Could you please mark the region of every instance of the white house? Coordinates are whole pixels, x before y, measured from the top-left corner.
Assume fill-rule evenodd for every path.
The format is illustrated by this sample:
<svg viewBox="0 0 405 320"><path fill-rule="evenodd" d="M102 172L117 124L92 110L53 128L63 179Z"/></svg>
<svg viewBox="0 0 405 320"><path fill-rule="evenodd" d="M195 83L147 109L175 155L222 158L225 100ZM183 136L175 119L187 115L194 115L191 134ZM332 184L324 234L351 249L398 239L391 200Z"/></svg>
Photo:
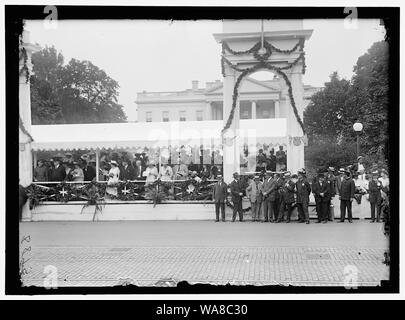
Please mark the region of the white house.
<svg viewBox="0 0 405 320"><path fill-rule="evenodd" d="M219 79L214 82L207 82L204 87L200 87L198 81L192 80L192 88L181 91L163 92L138 92L136 102L139 122L155 122L188 121L223 120L223 83ZM259 81L249 77L242 82L239 99L240 109L240 119L263 119L286 118L286 105L280 104L281 94L280 81L276 76L273 80L263 81ZM306 108L312 95L320 90L320 88L308 85L304 85L304 109Z"/></svg>

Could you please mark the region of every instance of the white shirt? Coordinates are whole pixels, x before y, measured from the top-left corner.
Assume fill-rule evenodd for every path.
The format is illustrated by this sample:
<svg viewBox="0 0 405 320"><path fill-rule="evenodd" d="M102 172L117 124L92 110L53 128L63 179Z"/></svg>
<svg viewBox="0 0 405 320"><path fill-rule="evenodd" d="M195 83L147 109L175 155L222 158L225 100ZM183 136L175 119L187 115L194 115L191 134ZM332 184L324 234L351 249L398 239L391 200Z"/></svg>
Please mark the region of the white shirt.
<svg viewBox="0 0 405 320"><path fill-rule="evenodd" d="M151 167L153 168L148 167L143 173L143 176L146 177L146 182L154 182L156 179L158 175L158 172L156 167Z"/></svg>

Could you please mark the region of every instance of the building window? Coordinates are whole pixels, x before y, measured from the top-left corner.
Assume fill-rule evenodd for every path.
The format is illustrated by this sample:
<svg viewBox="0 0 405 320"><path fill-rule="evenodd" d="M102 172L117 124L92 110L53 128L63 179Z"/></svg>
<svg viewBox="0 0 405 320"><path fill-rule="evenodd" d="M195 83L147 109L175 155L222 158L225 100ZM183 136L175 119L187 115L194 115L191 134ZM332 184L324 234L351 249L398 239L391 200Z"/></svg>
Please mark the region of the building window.
<svg viewBox="0 0 405 320"><path fill-rule="evenodd" d="M146 111L146 122L152 122L152 112L148 111L147 113Z"/></svg>
<svg viewBox="0 0 405 320"><path fill-rule="evenodd" d="M249 102L241 102L240 105L240 118L243 119L251 119L252 117L252 110L251 103Z"/></svg>
<svg viewBox="0 0 405 320"><path fill-rule="evenodd" d="M203 119L203 111L201 110L197 110L196 113L196 120L198 121L202 121Z"/></svg>
<svg viewBox="0 0 405 320"><path fill-rule="evenodd" d="M169 122L169 112L167 111L163 111L162 116L162 121L165 122Z"/></svg>
<svg viewBox="0 0 405 320"><path fill-rule="evenodd" d="M182 121L186 121L186 111L180 111L179 116L180 114L179 120Z"/></svg>
<svg viewBox="0 0 405 320"><path fill-rule="evenodd" d="M273 102L262 102L259 104L257 104L257 119L264 119L275 118L275 107Z"/></svg>

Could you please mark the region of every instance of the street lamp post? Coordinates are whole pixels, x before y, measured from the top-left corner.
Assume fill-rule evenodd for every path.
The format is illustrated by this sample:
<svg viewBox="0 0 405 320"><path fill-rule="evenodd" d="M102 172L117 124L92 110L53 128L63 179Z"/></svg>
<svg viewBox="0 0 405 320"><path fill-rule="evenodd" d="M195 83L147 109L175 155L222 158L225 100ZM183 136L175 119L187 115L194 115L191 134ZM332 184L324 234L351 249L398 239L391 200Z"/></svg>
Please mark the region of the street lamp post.
<svg viewBox="0 0 405 320"><path fill-rule="evenodd" d="M357 139L357 149L356 147L357 158L359 157L360 153L360 134L363 129L363 124L357 121L353 124L353 128L356 133Z"/></svg>

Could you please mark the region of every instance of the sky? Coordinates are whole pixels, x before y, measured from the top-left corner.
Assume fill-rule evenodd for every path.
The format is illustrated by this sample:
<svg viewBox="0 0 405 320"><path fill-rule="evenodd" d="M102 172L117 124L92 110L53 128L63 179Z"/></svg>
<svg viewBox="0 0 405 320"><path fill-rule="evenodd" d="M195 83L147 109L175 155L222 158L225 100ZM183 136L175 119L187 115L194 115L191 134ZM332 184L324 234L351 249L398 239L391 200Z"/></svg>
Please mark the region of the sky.
<svg viewBox="0 0 405 320"><path fill-rule="evenodd" d="M52 45L64 55L66 64L72 57L81 60L89 60L95 65L102 69L120 85L118 102L123 105L129 121L135 121L137 117L135 100L138 92L147 91L180 91L191 87L191 80L198 80L201 86L222 78L220 62L220 45L214 40L213 33L222 33L222 22L211 20L192 21L112 20L105 21L93 20L57 21L57 25L51 28L42 21L37 21L27 21L25 28L30 32L30 41L43 47ZM313 34L305 45L307 70L303 78L304 83L315 86L323 86L332 72L337 71L342 78L350 79L353 74L353 67L361 55L365 53L373 43L384 39L385 29L379 24L379 20L367 19L348 26L343 20L304 20L304 29L313 29ZM256 78L265 80L267 76L260 75Z"/></svg>

